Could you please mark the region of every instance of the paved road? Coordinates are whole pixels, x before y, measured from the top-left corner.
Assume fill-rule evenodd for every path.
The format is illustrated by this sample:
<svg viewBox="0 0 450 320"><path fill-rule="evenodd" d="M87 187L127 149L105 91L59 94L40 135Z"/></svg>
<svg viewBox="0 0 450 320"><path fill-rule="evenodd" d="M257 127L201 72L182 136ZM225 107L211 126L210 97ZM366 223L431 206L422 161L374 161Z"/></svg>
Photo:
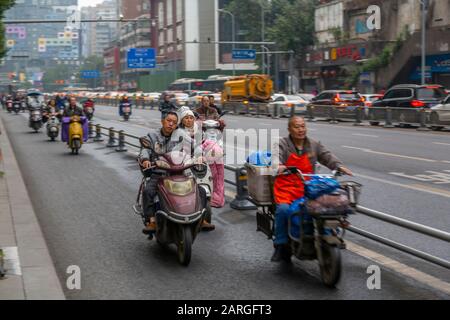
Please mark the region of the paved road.
<svg viewBox="0 0 450 320"><path fill-rule="evenodd" d="M10 115L2 113L32 200L61 280L65 283L67 266L78 265L82 271L82 291L65 291L69 299L255 299L433 299L450 297L426 285L382 266L382 290L368 290L366 286L367 275L366 270L373 262L349 250L343 252L345 272L337 290L326 289L320 284L317 264L308 262L294 263L291 267L269 263L272 250L271 243L255 231L254 213L233 211L227 207L215 212L216 232L200 234L195 244L191 265L187 268L179 267L173 250L166 252L153 242L148 242L140 232L142 226L139 218L132 213L131 206L135 198L140 177L135 160L127 154L119 154L101 144L94 143L84 145L80 156L71 156L63 144L47 142L44 134L30 134L24 117ZM411 189L389 188L389 184L368 180L362 203L379 210L385 206L396 210L399 215L412 215L409 210L399 210L403 205L388 203L386 199L377 201L368 195L389 192L393 195L418 200ZM147 130L141 126L144 120L154 125L158 122L157 115L138 110L129 125L114 121L115 116L108 109L98 111L99 122L119 128L123 126L130 132L141 134ZM450 277L441 267L425 266L423 270L448 281ZM442 201L436 208L443 208L445 197L423 193L421 197L427 202ZM357 236L350 235L348 239L359 244L370 244ZM424 265L421 261L404 257L402 261L406 261L413 265ZM433 211L428 214L438 218L440 212ZM440 227L450 226L446 217ZM366 221L363 217L354 217L358 223ZM280 127L286 124L280 120L274 120ZM371 249L385 249L371 243ZM349 164L357 173L361 168ZM311 132L319 134L320 130Z"/></svg>

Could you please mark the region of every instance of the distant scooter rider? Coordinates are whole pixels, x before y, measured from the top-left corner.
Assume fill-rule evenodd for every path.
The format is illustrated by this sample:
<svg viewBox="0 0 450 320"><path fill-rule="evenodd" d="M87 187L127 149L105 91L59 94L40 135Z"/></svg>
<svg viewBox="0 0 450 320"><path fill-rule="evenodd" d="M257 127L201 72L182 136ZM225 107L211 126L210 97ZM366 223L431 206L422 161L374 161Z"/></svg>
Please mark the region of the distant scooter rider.
<svg viewBox="0 0 450 320"><path fill-rule="evenodd" d="M178 109L171 101L171 95L168 93L164 93L163 96L163 100L160 105L159 108L159 110L162 114L170 112L177 112L178 110Z"/></svg>
<svg viewBox="0 0 450 320"><path fill-rule="evenodd" d="M80 116L84 116L84 112L82 107L77 104L76 99L75 97L71 97L69 100L69 104L64 110L63 117L71 117L75 115Z"/></svg>
<svg viewBox="0 0 450 320"><path fill-rule="evenodd" d="M130 111L131 109L131 105L132 105L130 100L128 96L126 95L125 95L120 99L119 106L119 115L122 116L123 116L123 107L127 105L128 106L130 107Z"/></svg>
<svg viewBox="0 0 450 320"><path fill-rule="evenodd" d="M161 122L162 124L162 129L153 129L147 136L156 152L161 153L168 153L175 150L179 147L179 140L172 139L172 134L177 127L178 121L178 117L177 113L169 111L168 113L163 113ZM154 200L157 190L157 184L161 175L156 172L152 172L150 180L147 184L145 189L143 192L143 206L145 225L146 225L142 232L145 234L150 234L156 231L156 224L154 204ZM145 169L149 169L153 167L153 162L157 159L157 155L153 153L153 151L149 149L142 149L138 159L141 165Z"/></svg>
<svg viewBox="0 0 450 320"><path fill-rule="evenodd" d="M88 109L89 107L93 109L94 112L95 110L95 106L94 101L90 98L89 98L84 102L83 107L85 111L87 107Z"/></svg>
<svg viewBox="0 0 450 320"><path fill-rule="evenodd" d="M58 111L55 99L51 99L43 109L43 123L46 123L50 117L51 114L54 113L58 113Z"/></svg>

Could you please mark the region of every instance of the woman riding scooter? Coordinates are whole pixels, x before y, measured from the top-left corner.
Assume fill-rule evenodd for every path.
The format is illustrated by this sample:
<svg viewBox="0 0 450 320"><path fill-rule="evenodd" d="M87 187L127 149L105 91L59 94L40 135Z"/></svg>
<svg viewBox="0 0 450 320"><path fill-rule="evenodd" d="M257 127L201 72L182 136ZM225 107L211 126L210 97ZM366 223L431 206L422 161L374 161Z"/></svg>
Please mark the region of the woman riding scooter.
<svg viewBox="0 0 450 320"><path fill-rule="evenodd" d="M174 132L175 140L180 136L182 139L182 150L196 159L203 158L203 149L202 144L203 138L201 129L196 121L194 114L191 110L187 109L182 111L179 118L180 120L179 128ZM207 192L208 206L207 210L208 212L206 218L202 223L202 230L209 231L216 229L214 225L210 223L212 214L210 206L211 194L213 191L213 187L210 182L209 179L211 171L206 169L206 172L198 172L194 170L194 174L197 178L200 186L206 184Z"/></svg>
<svg viewBox="0 0 450 320"><path fill-rule="evenodd" d="M214 191L211 203L212 207L220 208L225 205L224 172L223 152L222 148L218 142L208 139L204 139L203 145L204 153L210 166L213 178L213 187ZM216 109L212 108L210 105L210 100L208 96L204 96L201 101L201 107L197 108L195 111L201 121L205 121L212 120L217 121L219 131L224 131L225 123L220 117Z"/></svg>

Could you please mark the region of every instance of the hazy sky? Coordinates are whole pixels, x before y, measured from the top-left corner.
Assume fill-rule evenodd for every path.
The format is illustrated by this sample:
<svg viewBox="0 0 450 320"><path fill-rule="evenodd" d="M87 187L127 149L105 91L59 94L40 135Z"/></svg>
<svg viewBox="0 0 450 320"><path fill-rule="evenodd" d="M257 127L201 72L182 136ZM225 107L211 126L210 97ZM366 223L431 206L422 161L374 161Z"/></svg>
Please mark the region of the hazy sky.
<svg viewBox="0 0 450 320"><path fill-rule="evenodd" d="M81 7L94 6L99 3L103 2L105 0L78 0L78 7Z"/></svg>

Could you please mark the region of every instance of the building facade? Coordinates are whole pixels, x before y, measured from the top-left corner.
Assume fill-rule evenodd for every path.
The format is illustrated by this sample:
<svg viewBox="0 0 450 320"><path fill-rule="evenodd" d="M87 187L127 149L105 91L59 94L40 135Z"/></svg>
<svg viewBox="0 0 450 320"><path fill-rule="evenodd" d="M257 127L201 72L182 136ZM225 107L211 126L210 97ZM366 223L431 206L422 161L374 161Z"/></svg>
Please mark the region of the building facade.
<svg viewBox="0 0 450 320"><path fill-rule="evenodd" d="M421 34L421 6L419 1L411 0L348 0L330 1L322 0L315 10L315 27L317 44L308 51L302 64L302 86L305 91L331 89L344 87L349 76L357 65L361 65L370 59L379 56L386 46L396 41L402 33L405 37L400 49L395 55L394 59L388 65L373 71L360 74L357 86L361 92L374 92L397 83L418 83L420 79L420 73L417 69L420 64ZM450 86L450 53L449 49L450 37L450 0L431 0L427 9L427 40L426 45L428 66L427 81Z"/></svg>

